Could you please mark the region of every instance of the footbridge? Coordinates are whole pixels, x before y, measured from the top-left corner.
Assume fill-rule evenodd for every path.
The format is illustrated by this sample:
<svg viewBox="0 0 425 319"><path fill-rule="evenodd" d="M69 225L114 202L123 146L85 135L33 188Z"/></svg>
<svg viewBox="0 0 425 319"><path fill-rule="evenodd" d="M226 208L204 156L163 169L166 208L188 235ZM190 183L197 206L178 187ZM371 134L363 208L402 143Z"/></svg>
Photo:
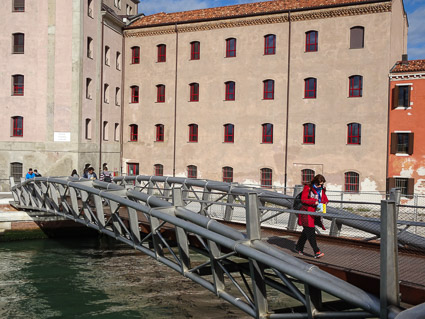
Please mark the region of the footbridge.
<svg viewBox="0 0 425 319"><path fill-rule="evenodd" d="M425 308L425 253L425 223L419 219L407 220L400 218L403 205L398 204L399 193L394 190L391 197L378 203L369 203L369 215L359 214L360 209L344 207L341 202L335 201L329 205L326 214L315 213L324 219L330 233L318 234L318 242L326 257L318 260L307 254L300 256L292 250L299 234L296 230L296 215L302 212L291 209L295 193L288 195L268 190L231 183L172 177L148 176L114 177L113 183L68 177L42 177L11 184L15 208L46 212L61 216L87 226L127 244L148 255L198 284L255 318L424 318Z"/></svg>

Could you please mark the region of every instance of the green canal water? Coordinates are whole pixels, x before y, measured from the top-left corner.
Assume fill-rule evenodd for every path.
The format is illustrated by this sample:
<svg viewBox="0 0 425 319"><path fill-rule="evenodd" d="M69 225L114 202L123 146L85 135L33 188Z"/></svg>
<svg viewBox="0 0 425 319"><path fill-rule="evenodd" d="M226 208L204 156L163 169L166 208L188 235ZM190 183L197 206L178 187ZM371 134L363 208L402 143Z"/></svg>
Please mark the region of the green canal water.
<svg viewBox="0 0 425 319"><path fill-rule="evenodd" d="M117 242L104 239L46 239L9 242L0 242L0 318L28 318L32 319L45 318L148 318L204 318L208 319L221 318L251 318L238 309L218 298L210 292L145 255Z"/></svg>

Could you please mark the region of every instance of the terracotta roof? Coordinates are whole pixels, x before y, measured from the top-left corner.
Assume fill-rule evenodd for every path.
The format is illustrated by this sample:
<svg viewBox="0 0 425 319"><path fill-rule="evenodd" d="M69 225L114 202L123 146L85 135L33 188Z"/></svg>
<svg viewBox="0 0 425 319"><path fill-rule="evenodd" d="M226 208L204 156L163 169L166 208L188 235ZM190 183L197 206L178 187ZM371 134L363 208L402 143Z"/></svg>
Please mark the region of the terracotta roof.
<svg viewBox="0 0 425 319"><path fill-rule="evenodd" d="M411 60L409 61L398 61L395 65L391 71L391 73L412 72L414 72L425 71L425 60Z"/></svg>
<svg viewBox="0 0 425 319"><path fill-rule="evenodd" d="M247 16L259 14L265 14L278 11L295 10L301 10L311 8L316 8L332 6L336 7L345 5L378 2L384 2L387 0L273 0L275 1L260 2L212 8L172 13L167 14L163 12L143 17L131 24L130 27L140 27L179 23L189 21L207 20L236 17L241 16Z"/></svg>

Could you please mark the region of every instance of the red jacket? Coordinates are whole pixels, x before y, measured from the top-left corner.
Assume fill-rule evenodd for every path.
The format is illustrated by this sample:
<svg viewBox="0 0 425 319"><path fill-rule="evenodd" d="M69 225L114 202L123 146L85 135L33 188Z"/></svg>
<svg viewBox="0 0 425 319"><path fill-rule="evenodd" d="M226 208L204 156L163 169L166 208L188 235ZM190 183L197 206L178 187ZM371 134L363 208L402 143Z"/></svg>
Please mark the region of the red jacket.
<svg viewBox="0 0 425 319"><path fill-rule="evenodd" d="M316 211L317 205L315 204L318 199L318 195L315 189L309 185L305 185L302 192L301 197L301 201L303 204L301 211L305 211L314 212ZM298 219L298 225L306 227L315 227L315 216L312 216L304 214L299 214ZM323 188L321 196L321 203L326 204L329 202L325 192L327 190ZM322 218L317 218L316 221L324 230L325 228L323 224L320 219Z"/></svg>

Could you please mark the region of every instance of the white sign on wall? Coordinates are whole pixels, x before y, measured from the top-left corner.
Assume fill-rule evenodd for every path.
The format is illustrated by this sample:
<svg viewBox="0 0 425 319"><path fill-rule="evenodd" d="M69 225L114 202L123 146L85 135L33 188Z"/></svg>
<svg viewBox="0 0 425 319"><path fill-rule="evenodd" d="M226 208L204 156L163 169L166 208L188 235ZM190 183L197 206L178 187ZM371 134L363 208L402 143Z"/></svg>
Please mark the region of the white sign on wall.
<svg viewBox="0 0 425 319"><path fill-rule="evenodd" d="M54 141L57 142L70 142L71 138L71 133L69 132L54 132Z"/></svg>

